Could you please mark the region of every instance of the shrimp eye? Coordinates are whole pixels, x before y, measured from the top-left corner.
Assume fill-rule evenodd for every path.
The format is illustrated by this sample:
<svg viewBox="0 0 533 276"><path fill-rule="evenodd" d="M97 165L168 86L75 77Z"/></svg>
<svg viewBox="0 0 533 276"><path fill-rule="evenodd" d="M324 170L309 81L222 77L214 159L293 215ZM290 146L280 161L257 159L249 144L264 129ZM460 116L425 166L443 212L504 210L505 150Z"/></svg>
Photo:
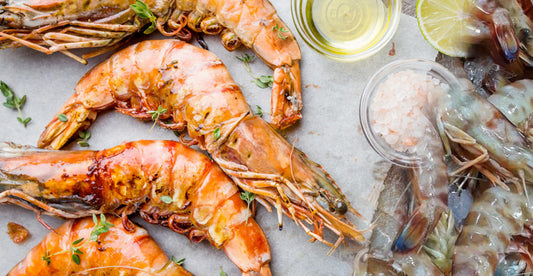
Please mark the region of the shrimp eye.
<svg viewBox="0 0 533 276"><path fill-rule="evenodd" d="M335 211L339 214L343 215L344 214L348 211L348 207L347 204L340 200L336 200L335 205Z"/></svg>

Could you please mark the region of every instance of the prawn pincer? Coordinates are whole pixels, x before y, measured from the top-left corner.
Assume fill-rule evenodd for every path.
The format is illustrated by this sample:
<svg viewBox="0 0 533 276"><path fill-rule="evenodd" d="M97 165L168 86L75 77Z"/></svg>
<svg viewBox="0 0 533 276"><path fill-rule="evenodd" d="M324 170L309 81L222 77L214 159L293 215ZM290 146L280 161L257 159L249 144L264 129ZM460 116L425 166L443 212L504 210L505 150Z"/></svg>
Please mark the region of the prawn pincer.
<svg viewBox="0 0 533 276"><path fill-rule="evenodd" d="M359 241L363 240L361 233L345 216L348 211L357 214L330 176L318 165L292 146L266 122L259 117L253 115L240 90L221 61L210 52L180 41L168 40L140 42L117 53L88 72L76 86L75 93L60 110L41 135L38 147L60 149L77 132L87 128L96 118L98 112L111 108L142 120L151 120L153 111L163 110L157 121L162 127L181 132L187 129L190 137L202 148L208 151L213 159L242 189L256 194L258 201L270 210L270 205L276 206L278 213L279 227L282 227L282 212L286 214L315 239L337 247L346 235ZM323 227L328 228L340 237L335 245L322 238ZM58 119L60 113L69 119L65 122ZM304 222L313 225L312 231Z"/></svg>
<svg viewBox="0 0 533 276"><path fill-rule="evenodd" d="M138 141L124 144L101 151L59 151L35 149L8 143L0 143L0 204L14 204L43 214L66 218L78 218L100 213L108 213L122 216L124 228L133 229L127 216L137 211L148 222L165 226L176 232L187 236L194 243L207 238L217 249L223 248L229 258L240 268L244 275L255 272L259 275L270 275L270 249L263 231L251 216L251 212L241 199L238 188L208 157L177 142L169 141Z"/></svg>
<svg viewBox="0 0 533 276"><path fill-rule="evenodd" d="M91 218L86 218L67 221L53 232L49 233L42 241L29 252L26 257L9 272L7 276L26 275L125 275L168 275L191 276L192 274L168 258L156 242L151 238L146 230L133 224L129 230L122 225L120 218L113 216L107 216L106 221L114 226L109 228L107 232L100 234L95 242L89 239L94 228L95 224ZM73 254L80 252L78 265L72 259ZM71 252L73 244L79 251Z"/></svg>
<svg viewBox="0 0 533 276"><path fill-rule="evenodd" d="M263 61L274 70L271 103L271 123L278 128L288 127L301 118L302 101L299 62L301 55L299 47L293 35L277 14L275 9L268 0L235 0L203 1L181 0L174 1L162 0L145 0L144 17L139 17L129 5L136 4L136 0L104 0L100 1L58 0L32 1L0 0L0 48L27 46L47 54L61 52L86 64L85 59L79 58L68 50L80 48L107 47L83 56L87 58L117 47L127 38L152 22L162 34L185 39L192 37L189 30L211 34L221 34L223 46L231 51L236 49L241 43L254 50Z"/></svg>

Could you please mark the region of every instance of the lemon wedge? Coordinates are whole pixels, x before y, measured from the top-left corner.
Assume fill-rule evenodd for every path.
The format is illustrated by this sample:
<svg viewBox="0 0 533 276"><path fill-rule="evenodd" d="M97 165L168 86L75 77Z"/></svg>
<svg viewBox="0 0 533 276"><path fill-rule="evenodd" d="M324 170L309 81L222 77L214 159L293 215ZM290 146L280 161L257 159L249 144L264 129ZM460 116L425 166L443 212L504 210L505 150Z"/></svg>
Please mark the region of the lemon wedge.
<svg viewBox="0 0 533 276"><path fill-rule="evenodd" d="M468 54L469 45L465 40L468 34L469 27L473 19L470 14L473 4L471 0L419 0L417 3L416 12L419 27L425 39L437 50L447 55L455 57L466 57Z"/></svg>

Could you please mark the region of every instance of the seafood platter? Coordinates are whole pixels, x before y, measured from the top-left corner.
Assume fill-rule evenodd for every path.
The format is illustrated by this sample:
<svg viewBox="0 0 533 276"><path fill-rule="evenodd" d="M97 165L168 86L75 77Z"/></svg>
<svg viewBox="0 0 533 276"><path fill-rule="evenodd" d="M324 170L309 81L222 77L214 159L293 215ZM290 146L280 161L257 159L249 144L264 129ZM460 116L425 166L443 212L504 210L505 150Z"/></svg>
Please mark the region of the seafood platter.
<svg viewBox="0 0 533 276"><path fill-rule="evenodd" d="M0 87L3 104L0 110L0 229L0 274L17 275L532 275L533 166L533 3L529 0L408 0L309 0L151 1L0 0Z"/></svg>

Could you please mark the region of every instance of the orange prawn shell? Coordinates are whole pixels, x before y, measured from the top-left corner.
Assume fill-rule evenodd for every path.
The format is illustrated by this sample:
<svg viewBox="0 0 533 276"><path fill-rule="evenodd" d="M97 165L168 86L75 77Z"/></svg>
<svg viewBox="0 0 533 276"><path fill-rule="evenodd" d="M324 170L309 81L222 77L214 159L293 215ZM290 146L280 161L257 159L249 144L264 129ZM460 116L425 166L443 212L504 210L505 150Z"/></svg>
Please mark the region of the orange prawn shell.
<svg viewBox="0 0 533 276"><path fill-rule="evenodd" d="M168 226L177 233L185 234L193 241L200 241L206 237L217 249L223 248L231 259L243 272L269 270L270 249L264 233L253 219L247 205L241 200L238 188L209 158L175 141L149 141L145 140L127 143L108 149L97 152L91 151L47 151L23 152L16 156L0 157L0 171L19 182L18 192L26 194L28 200L42 199L45 204L49 199L62 213L47 209L42 213L65 217L81 217L96 213L112 213L126 215L138 210L147 221ZM10 203L16 203L0 196L0 203L5 200ZM162 199L170 196L170 200ZM63 186L63 181L69 185ZM250 235L255 239L248 239Z"/></svg>
<svg viewBox="0 0 533 276"><path fill-rule="evenodd" d="M129 233L123 228L121 219L108 215L107 220L115 225L106 233L101 234L98 239L99 243L87 239L95 225L91 218L67 221L55 231L58 233L51 232L35 247L29 252L25 259L15 266L8 274L9 276L22 275L70 275L76 273L82 273L89 269L103 267L99 270L91 270L91 275L112 275L129 272L125 275L148 275L154 272L158 275L192 275L180 266L170 262L166 255L144 229L136 226L133 233ZM80 254L80 265L75 264L72 260L70 251L56 255L52 254L71 249L72 243L81 238L85 240L78 244L83 254ZM108 266L115 266L132 267L137 269L102 268ZM49 265L41 257L49 255L50 261Z"/></svg>

